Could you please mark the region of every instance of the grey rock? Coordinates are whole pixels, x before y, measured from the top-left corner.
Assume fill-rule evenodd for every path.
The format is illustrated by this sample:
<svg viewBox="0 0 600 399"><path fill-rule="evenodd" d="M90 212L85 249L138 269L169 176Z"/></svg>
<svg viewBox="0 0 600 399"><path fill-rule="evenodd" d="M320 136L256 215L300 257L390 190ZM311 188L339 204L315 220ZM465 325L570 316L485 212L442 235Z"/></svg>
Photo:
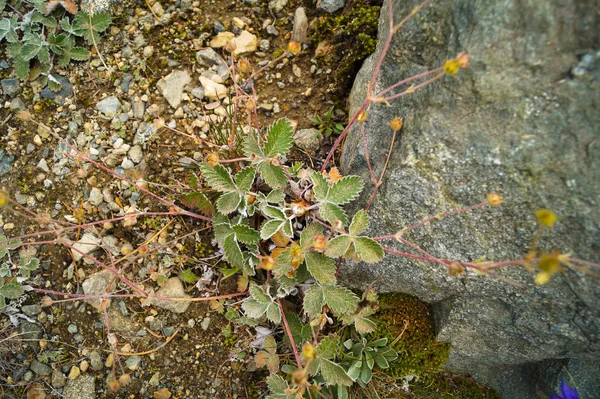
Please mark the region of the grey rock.
<svg viewBox="0 0 600 399"><path fill-rule="evenodd" d="M19 110L23 110L26 109L26 106L24 102L21 98L17 97L16 97L12 99L9 106L11 111Z"/></svg>
<svg viewBox="0 0 600 399"><path fill-rule="evenodd" d="M47 87L42 90L41 93L42 98L50 100L59 105L63 105L66 99L74 93L73 86L67 78L62 76L57 75L53 75L54 79L58 81L61 86L60 90L57 92L52 91Z"/></svg>
<svg viewBox="0 0 600 399"><path fill-rule="evenodd" d="M191 94L198 99L202 100L204 97L204 90L202 87L198 86L191 90Z"/></svg>
<svg viewBox="0 0 600 399"><path fill-rule="evenodd" d="M158 132L158 127L153 123L141 122L134 136L133 143L135 145L143 145L146 141L155 137L157 130Z"/></svg>
<svg viewBox="0 0 600 399"><path fill-rule="evenodd" d="M483 209L435 221L410 232L406 237L440 259L471 261L482 258L498 261L522 258L536 232L535 209L552 208L561 218L554 228L543 233L542 250L572 251L580 258L600 262L600 153L598 145L600 70L596 67L583 79L570 79L564 74L579 62L577 57L600 40L599 27L584 10L577 8L577 1L536 1L525 6L517 1L493 1L482 4L461 0L430 5L417 15L419 23L410 23L396 34L374 87L377 92L396 82L442 64L465 48L473 58L469 69L392 102L390 107L380 102L369 107L366 134L371 161L378 174L384 164L392 134L387 125L396 115L404 118L404 127L396 142L383 183L370 210L372 235L392 234L431 215L480 202L492 191L499 191L506 200L501 207ZM543 287L533 284L534 275L517 266L498 270L498 275L523 285L521 289L491 277L468 272L462 279L450 278L445 268L432 263L388 256L379 265L345 264L339 277L343 283L363 288L377 280L379 290L406 292L433 304L440 340L453 344L446 370L473 375L481 382L491 384L504 398L537 398L536 389L548 396L557 380L557 373L546 377L537 372L548 362L566 359L591 362L587 374L592 377L600 360L600 285L592 277L568 269ZM343 174L357 174L370 181L360 131L356 125L345 142L341 163ZM375 54L366 60L355 82L350 99L351 115L362 103L387 31L386 3L380 19L380 40ZM419 1L393 0L393 15L406 16ZM374 186L368 182L360 203L364 205ZM565 19L560 10L565 8L579 11ZM393 242L386 241L385 246L406 250ZM510 38L503 34L510 28Z"/></svg>
<svg viewBox="0 0 600 399"><path fill-rule="evenodd" d="M190 296L186 294L181 280L177 277L173 277L168 279L164 286L157 291L155 295L156 297L169 298L189 298ZM192 303L183 301L182 302L158 300L150 298L144 303L148 305L155 305L164 309L177 313L184 313Z"/></svg>
<svg viewBox="0 0 600 399"><path fill-rule="evenodd" d="M101 112L108 117L115 117L117 113L121 108L121 104L116 96L111 96L104 99L96 104L96 109Z"/></svg>
<svg viewBox="0 0 600 399"><path fill-rule="evenodd" d="M264 52L268 51L270 47L270 43L269 40L265 39L262 39L259 44L259 49ZM257 54L258 56L258 53Z"/></svg>
<svg viewBox="0 0 600 399"><path fill-rule="evenodd" d="M42 312L42 309L40 304L33 304L31 305L24 305L21 307L21 311L25 314L31 317L35 317L36 316Z"/></svg>
<svg viewBox="0 0 600 399"><path fill-rule="evenodd" d="M295 12L291 40L301 43L306 43L308 36L308 20L305 11L303 7L298 7Z"/></svg>
<svg viewBox="0 0 600 399"><path fill-rule="evenodd" d="M72 251L74 260L78 261L83 258L85 253L87 255L98 249L101 243L101 239L92 234L93 233L86 232L78 241L73 244L73 249Z"/></svg>
<svg viewBox="0 0 600 399"><path fill-rule="evenodd" d="M143 101L133 101L132 104L133 117L139 120L143 120L145 108L145 105Z"/></svg>
<svg viewBox="0 0 600 399"><path fill-rule="evenodd" d="M43 158L38 162L37 167L38 168L47 173L51 172L50 171L46 159Z"/></svg>
<svg viewBox="0 0 600 399"><path fill-rule="evenodd" d="M138 370L140 366L142 358L141 356L129 356L125 362L126 367L130 370L133 371Z"/></svg>
<svg viewBox="0 0 600 399"><path fill-rule="evenodd" d="M317 151L320 147L323 136L317 129L313 128L303 129L297 131L294 135L294 144L303 150L312 153Z"/></svg>
<svg viewBox="0 0 600 399"><path fill-rule="evenodd" d="M68 325L67 330L70 334L75 334L78 330L77 325L71 323L71 324Z"/></svg>
<svg viewBox="0 0 600 399"><path fill-rule="evenodd" d="M36 360L33 360L30 365L30 370L32 371L38 375L43 376L50 376L52 373L52 368L47 365L40 362Z"/></svg>
<svg viewBox="0 0 600 399"><path fill-rule="evenodd" d="M20 334L20 337L25 343L36 351L40 350L39 341L41 334L41 328L38 324L25 321L20 321L18 328Z"/></svg>
<svg viewBox="0 0 600 399"><path fill-rule="evenodd" d="M133 75L129 73L125 73L122 78L121 88L124 93L126 93L128 92L132 81L133 81L134 77ZM127 58L129 57L124 57Z"/></svg>
<svg viewBox="0 0 600 399"><path fill-rule="evenodd" d="M103 202L103 195L100 189L96 187L93 187L90 192L88 201L93 205L98 206Z"/></svg>
<svg viewBox="0 0 600 399"><path fill-rule="evenodd" d="M107 289L115 277L113 273L107 270L103 270L90 275L82 284L82 287L86 295L102 295L107 293ZM102 302L102 298L90 298L85 300L85 302L98 309Z"/></svg>
<svg viewBox="0 0 600 399"><path fill-rule="evenodd" d="M317 3L317 8L319 8L329 13L333 13L341 9L345 6L345 0L319 0Z"/></svg>
<svg viewBox="0 0 600 399"><path fill-rule="evenodd" d="M93 370L99 371L102 370L104 366L104 363L102 358L98 351L93 351L89 353L90 364Z"/></svg>
<svg viewBox="0 0 600 399"><path fill-rule="evenodd" d="M81 3L81 10L88 13L93 14L95 13L106 12L110 10L112 5L118 1L116 0L83 0Z"/></svg>
<svg viewBox="0 0 600 399"><path fill-rule="evenodd" d="M0 176L7 174L10 170L12 166L12 164L14 160L14 156L6 154L2 148L0 148Z"/></svg>
<svg viewBox="0 0 600 399"><path fill-rule="evenodd" d="M125 157L122 162L121 167L125 170L129 170L135 167L134 163L129 159L130 158Z"/></svg>
<svg viewBox="0 0 600 399"><path fill-rule="evenodd" d="M277 36L279 35L279 31L275 27L274 25L271 25L267 26L266 30L268 34L273 36Z"/></svg>
<svg viewBox="0 0 600 399"><path fill-rule="evenodd" d="M88 374L83 374L78 377L72 380L68 380L66 387L64 388L63 395L64 399L96 399L95 390L95 381L93 376Z"/></svg>
<svg viewBox="0 0 600 399"><path fill-rule="evenodd" d="M211 68L215 65L217 68L217 73L223 80L227 80L230 74L227 64L223 58L212 48L208 47L200 50L196 52L196 60L198 63L200 65Z"/></svg>
<svg viewBox="0 0 600 399"><path fill-rule="evenodd" d="M67 380L66 376L59 370L55 369L52 371L51 382L53 387L56 388L60 388L64 387L67 381Z"/></svg>
<svg viewBox="0 0 600 399"><path fill-rule="evenodd" d="M268 7L272 12L277 13L281 12L286 5L287 7L288 1L289 0L270 0L268 4Z"/></svg>
<svg viewBox="0 0 600 399"><path fill-rule="evenodd" d="M163 95L172 108L176 108L180 105L183 93L184 87L191 82L191 78L189 74L186 70L178 70L172 72L163 79L157 84Z"/></svg>
<svg viewBox="0 0 600 399"><path fill-rule="evenodd" d="M143 157L142 149L140 145L136 145L132 147L131 148L128 153L129 158L136 164L141 162Z"/></svg>
<svg viewBox="0 0 600 399"><path fill-rule="evenodd" d="M19 83L18 79L12 78L8 78L10 79L1 79L0 84L4 93L5 94L12 98L13 97L20 93L22 89Z"/></svg>

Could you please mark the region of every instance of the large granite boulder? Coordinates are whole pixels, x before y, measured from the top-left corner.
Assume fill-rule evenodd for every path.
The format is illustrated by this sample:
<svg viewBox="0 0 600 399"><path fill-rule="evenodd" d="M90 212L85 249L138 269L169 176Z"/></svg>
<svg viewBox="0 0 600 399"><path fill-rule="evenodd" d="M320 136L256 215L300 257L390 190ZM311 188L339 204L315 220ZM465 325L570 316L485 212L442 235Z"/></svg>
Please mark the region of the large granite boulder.
<svg viewBox="0 0 600 399"><path fill-rule="evenodd" d="M550 208L560 217L554 228L544 232L540 248L547 251L556 250L598 263L600 256L600 20L593 1L569 0L485 1L455 0L432 2L396 34L375 86L378 91L400 80L438 66L464 50L472 56L470 68L391 103L371 105L366 124L367 146L377 176L385 161L393 131L386 125L397 115L404 119L383 184L370 210L372 235L392 234L429 216L484 201L488 193L498 191L506 199L501 207L478 210L434 221L409 233L405 237L439 258L469 261L481 259L497 261L523 258L537 232L535 209ZM556 391L559 377L578 387L584 398L600 398L600 279L573 269L554 277L548 285L538 286L533 283L534 274L518 266L497 271L501 277L522 284L522 288L470 272L461 278L451 278L444 266L390 256L378 265L346 264L340 277L346 284L363 288L377 279L379 290L409 293L434 305L440 340L453 344L446 369L469 374L497 389L506 398L532 398ZM352 129L343 147L342 166L344 174L358 174L370 181L360 130ZM357 78L350 99L351 114L359 107L383 44L380 40L376 53L365 62ZM392 0L396 23L418 4L417 0ZM380 39L388 33L386 3L380 18ZM383 243L388 247L411 251L390 240ZM364 206L373 186L368 184L361 201Z"/></svg>

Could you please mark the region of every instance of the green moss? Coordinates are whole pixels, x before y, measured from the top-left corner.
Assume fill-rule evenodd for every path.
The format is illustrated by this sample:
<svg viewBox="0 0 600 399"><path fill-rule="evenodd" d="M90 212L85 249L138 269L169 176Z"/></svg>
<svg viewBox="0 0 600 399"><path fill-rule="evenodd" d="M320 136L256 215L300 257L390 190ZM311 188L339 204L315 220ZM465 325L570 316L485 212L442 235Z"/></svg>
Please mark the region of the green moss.
<svg viewBox="0 0 600 399"><path fill-rule="evenodd" d="M447 361L451 345L436 340L433 316L429 305L412 296L392 293L379 296L380 310L375 317L377 321L378 327L374 338L387 337L398 354L398 360L392 363L386 373L391 376L400 379L405 376L413 375L417 377L409 381L410 391L408 398L432 398L449 399L453 398L472 399L500 399L499 395L492 390L480 385L469 377L454 375L441 371L441 367ZM398 392L403 397L407 397L405 392Z"/></svg>

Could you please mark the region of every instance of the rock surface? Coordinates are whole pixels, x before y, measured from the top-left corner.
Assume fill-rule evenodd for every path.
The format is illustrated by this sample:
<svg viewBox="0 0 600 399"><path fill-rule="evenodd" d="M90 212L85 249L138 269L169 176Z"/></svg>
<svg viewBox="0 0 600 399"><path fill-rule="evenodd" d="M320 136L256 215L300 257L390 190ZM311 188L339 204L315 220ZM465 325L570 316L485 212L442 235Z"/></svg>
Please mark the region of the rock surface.
<svg viewBox="0 0 600 399"><path fill-rule="evenodd" d="M345 4L345 0L318 0L317 5L317 7L329 13L332 13L337 11L343 8Z"/></svg>
<svg viewBox="0 0 600 399"><path fill-rule="evenodd" d="M75 379L69 380L64 390L63 395L65 399L96 399L95 390L95 383L93 375L87 375L83 374L85 375L81 375Z"/></svg>
<svg viewBox="0 0 600 399"><path fill-rule="evenodd" d="M164 286L156 292L156 297L169 298L189 298L190 296L186 294L181 280L177 277L173 277L168 279ZM176 313L182 313L186 311L192 302L182 302L148 299L145 304L151 304Z"/></svg>
<svg viewBox="0 0 600 399"><path fill-rule="evenodd" d="M173 108L177 108L181 103L184 87L189 84L192 80L188 72L184 70L178 70L172 72L164 78L164 80L159 81L158 86L166 100Z"/></svg>
<svg viewBox="0 0 600 399"><path fill-rule="evenodd" d="M472 57L471 68L390 103L370 106L366 125L369 153L378 176L384 163L393 131L386 125L396 116L404 117L404 126L397 140L383 184L371 209L371 235L392 234L427 217L480 202L491 192L499 191L506 199L500 208L487 208L435 221L410 232L405 237L440 259L471 261L483 258L497 261L523 258L536 232L535 209L550 208L560 216L555 228L544 232L541 247L548 252L556 249L593 262L600 261L600 148L598 138L600 91L600 69L587 61L600 39L598 16L590 14L578 1L489 2L481 4L463 0L429 5L396 34L374 89L379 91L400 80L442 65L444 60L466 50ZM597 380L600 353L600 285L595 277L569 270L544 286L533 285L533 274L521 268L502 269L497 274L525 286L521 289L492 278L469 273L461 279L450 278L444 266L389 256L379 265L347 264L342 270L342 281L363 288L379 278L379 290L406 292L434 304L440 339L453 345L446 369L471 375L497 389L504 398L536 398L536 390L548 394L558 391L557 362L566 367L577 363L579 375L588 375L576 383L583 397L598 397L598 388L585 382ZM360 131L355 126L345 143L342 160L343 173L358 174L370 182ZM362 102L388 28L385 10L380 18L380 39L375 55L368 59L357 77L351 97L351 116ZM392 0L396 23L419 2ZM363 206L374 187L368 183L362 198ZM384 245L404 251L411 249L388 241Z"/></svg>

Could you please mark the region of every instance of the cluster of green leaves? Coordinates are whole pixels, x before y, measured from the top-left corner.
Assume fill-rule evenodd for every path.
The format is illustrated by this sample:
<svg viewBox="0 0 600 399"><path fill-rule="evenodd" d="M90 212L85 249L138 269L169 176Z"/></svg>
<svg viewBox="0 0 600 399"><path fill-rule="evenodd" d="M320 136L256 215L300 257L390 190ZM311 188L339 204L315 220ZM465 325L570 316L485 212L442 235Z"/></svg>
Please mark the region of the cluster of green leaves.
<svg viewBox="0 0 600 399"><path fill-rule="evenodd" d="M5 256L9 258L0 265L0 312L6 305L6 299L15 299L23 296L25 290L23 283L32 276L30 274L39 268L40 262L38 258L21 256L17 264L13 263L9 255L10 251L16 249L21 246L21 241L17 239L9 239L0 233L0 260L4 260Z"/></svg>
<svg viewBox="0 0 600 399"><path fill-rule="evenodd" d="M322 116L316 115L307 117L311 123L316 126L319 133L329 137L333 134L338 135L342 133L345 127L343 124L335 121L333 114L334 107L332 106Z"/></svg>
<svg viewBox="0 0 600 399"><path fill-rule="evenodd" d="M302 169L302 165L285 166L284 161L291 148L293 140L293 127L288 119L280 119L273 123L264 136L255 131L243 139L242 150L245 157L237 162L219 162L220 156L209 156L210 163L202 163L199 168L206 185L217 193L212 224L216 241L223 252L224 259L231 265L227 276L241 270L244 281L249 281L249 298L242 303L243 316L230 307L225 314L226 318L235 323L249 322L254 325L264 320L277 325L283 322L280 300L292 296L302 296L302 314L287 313L286 318L296 346L313 341L313 331L320 331L331 315L361 335L373 332L377 325L369 318L377 307L361 305L375 300L372 294L361 299L353 292L337 283L337 260L341 258L372 263L382 261L384 250L375 240L363 235L370 225L366 211L358 211L351 220L342 206L357 198L363 188L363 181L357 176L324 175L318 172ZM354 373L353 363L345 360L354 349L344 347L336 334L319 339L315 357L304 366L313 384L330 386L340 399L348 396L347 387L367 375ZM256 363L260 366L267 366L273 373L279 369L279 361L274 340L270 337L267 346L257 354ZM271 398L288 397L289 384L279 376L271 376L269 382L272 392ZM189 194L184 201L207 205L212 194L205 195L198 190L193 199ZM259 268L270 271L272 278L267 280ZM283 371L293 372L288 365L284 365ZM304 187L300 194L293 188ZM364 363L372 370L371 360ZM363 353L371 353L371 349L364 349Z"/></svg>
<svg viewBox="0 0 600 399"><path fill-rule="evenodd" d="M396 360L398 356L394 350L386 346L387 342L387 338L382 338L369 342L364 336L358 342L354 342L350 339L344 342L344 347L349 350L352 359L348 374L355 381L364 387L369 383L372 377L372 371L375 365L382 369L387 369L392 361Z"/></svg>
<svg viewBox="0 0 600 399"><path fill-rule="evenodd" d="M90 59L90 51L86 48L76 44L76 37L83 37L88 46L97 44L99 40L99 35L107 29L112 21L108 13L100 13L92 15L84 12L77 12L74 17L69 17L62 7L48 7L45 0L34 0L30 3L16 2L14 6L20 13L14 13L10 19L6 17L0 20L0 42L5 39L8 43L7 54L12 61L15 75L21 79L34 78L42 75L43 85L47 84L53 90L60 90L60 84L57 79L50 74L54 65L65 67L72 61L82 61ZM6 5L6 0L0 0L0 12Z"/></svg>

